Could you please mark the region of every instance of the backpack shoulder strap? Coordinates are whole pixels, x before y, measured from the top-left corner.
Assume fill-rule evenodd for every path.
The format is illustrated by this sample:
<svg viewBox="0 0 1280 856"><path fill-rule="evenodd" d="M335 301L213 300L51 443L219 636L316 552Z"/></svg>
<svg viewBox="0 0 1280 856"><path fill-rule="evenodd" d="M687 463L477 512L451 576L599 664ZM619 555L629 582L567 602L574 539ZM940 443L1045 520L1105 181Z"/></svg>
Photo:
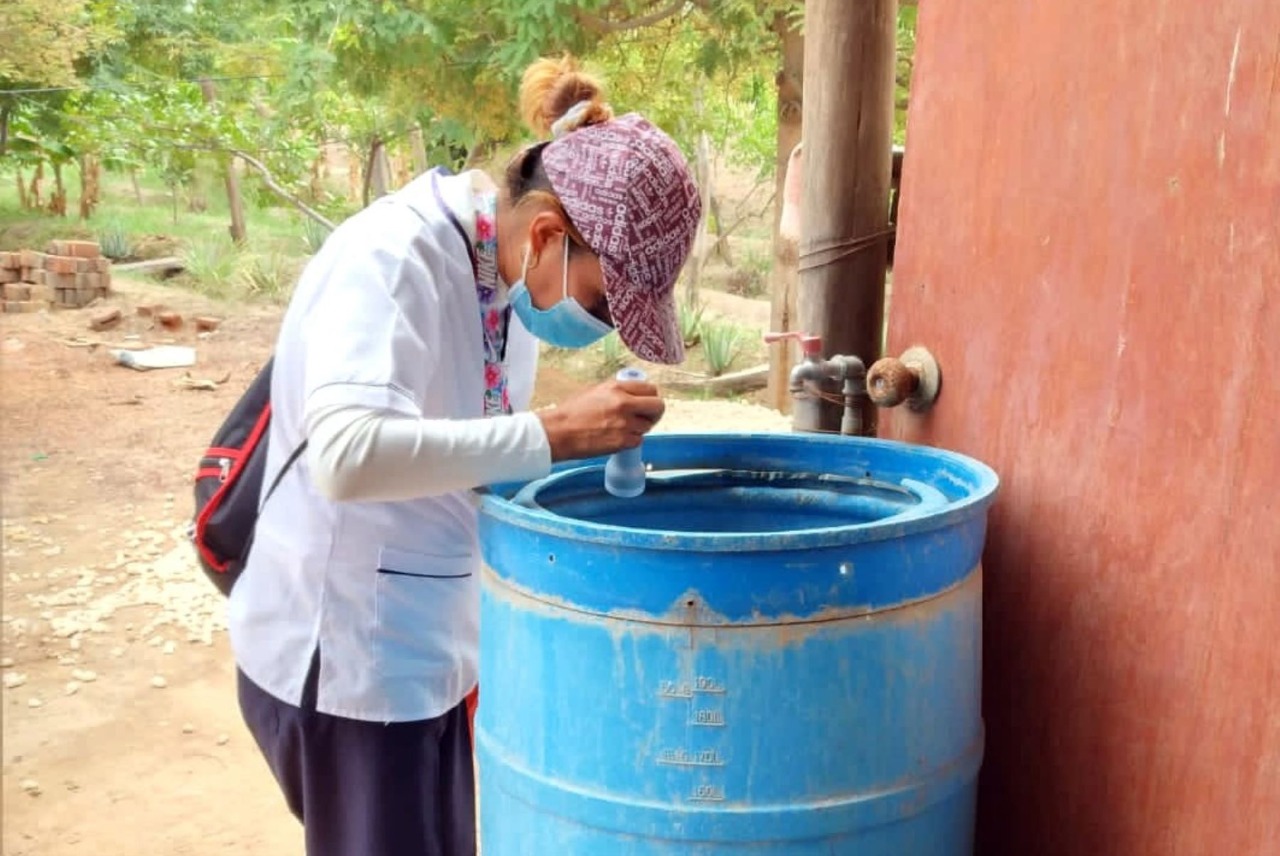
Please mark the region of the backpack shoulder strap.
<svg viewBox="0 0 1280 856"><path fill-rule="evenodd" d="M264 495L258 507L258 517L255 517L249 530L240 558L240 563L242 567L246 564L255 538L257 527L262 510L283 479L285 475L306 449L308 444L305 438L290 454L272 481Z"/></svg>
<svg viewBox="0 0 1280 856"><path fill-rule="evenodd" d="M431 176L431 185L435 200L441 210L464 244L474 273L478 276L478 259L471 239L457 216L445 201L437 183L437 173L433 172Z"/></svg>
<svg viewBox="0 0 1280 856"><path fill-rule="evenodd" d="M302 454L305 450L308 444L307 440L303 439L295 449L290 454L272 481L264 495L261 503L259 507L259 513L275 491L289 470Z"/></svg>

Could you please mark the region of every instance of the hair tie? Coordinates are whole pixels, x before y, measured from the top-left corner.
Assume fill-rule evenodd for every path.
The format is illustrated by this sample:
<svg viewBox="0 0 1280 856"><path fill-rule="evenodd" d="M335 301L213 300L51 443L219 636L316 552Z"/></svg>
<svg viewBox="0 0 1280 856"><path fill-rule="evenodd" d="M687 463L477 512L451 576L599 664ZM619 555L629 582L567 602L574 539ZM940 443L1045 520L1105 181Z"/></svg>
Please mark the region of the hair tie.
<svg viewBox="0 0 1280 856"><path fill-rule="evenodd" d="M594 102L590 100L584 100L576 103L561 117L552 124L550 130L553 139L557 139L580 127L588 111L592 106Z"/></svg>

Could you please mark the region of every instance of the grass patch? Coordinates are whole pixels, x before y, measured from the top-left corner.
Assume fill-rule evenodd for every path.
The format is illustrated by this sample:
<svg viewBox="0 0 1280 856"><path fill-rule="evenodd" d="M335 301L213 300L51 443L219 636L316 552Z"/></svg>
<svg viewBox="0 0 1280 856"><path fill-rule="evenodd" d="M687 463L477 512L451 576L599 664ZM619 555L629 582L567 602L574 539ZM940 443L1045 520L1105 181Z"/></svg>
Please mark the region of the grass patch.
<svg viewBox="0 0 1280 856"><path fill-rule="evenodd" d="M211 196L203 211L188 211L180 205L176 223L166 199L167 192L144 193L144 204L139 207L126 180L104 174L101 204L90 219L81 221L74 217L61 218L19 209L11 170L7 181L0 173L0 242L9 243L60 238L94 238L107 229L119 231L133 239L150 235L166 235L188 242L217 237L229 241L229 214L225 197ZM249 242L260 247L297 252L302 229L300 216L287 209L250 207L245 210ZM68 187L75 187L77 179L67 178Z"/></svg>
<svg viewBox="0 0 1280 856"><path fill-rule="evenodd" d="M68 220L20 211L15 204L9 208L0 202L0 251L12 251L31 248L42 252L50 241L60 239L92 240L95 236L91 228L74 220Z"/></svg>
<svg viewBox="0 0 1280 856"><path fill-rule="evenodd" d="M106 256L119 261L173 255L183 259L189 270L173 282L219 298L279 300L288 296L305 260L327 238L327 231L286 207L265 207L255 204L255 194L245 191L246 245L238 247L231 243L229 205L215 173L207 167L193 192L200 204L190 205L185 191L180 190L176 207L170 190L152 176L140 175L137 195L127 174L102 173L100 204L88 221L20 209L14 168L0 169L0 250L43 249L53 239L98 240ZM63 178L71 196L69 210L73 211L80 178L72 166ZM29 169L23 176L30 181Z"/></svg>

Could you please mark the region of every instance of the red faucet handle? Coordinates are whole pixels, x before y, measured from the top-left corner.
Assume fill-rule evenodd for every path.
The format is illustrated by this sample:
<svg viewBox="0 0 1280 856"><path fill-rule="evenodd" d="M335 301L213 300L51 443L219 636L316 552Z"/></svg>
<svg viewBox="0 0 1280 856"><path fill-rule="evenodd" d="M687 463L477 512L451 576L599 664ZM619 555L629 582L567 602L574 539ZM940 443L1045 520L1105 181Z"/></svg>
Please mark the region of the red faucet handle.
<svg viewBox="0 0 1280 856"><path fill-rule="evenodd" d="M822 353L822 337L798 331L788 331L786 332L768 332L764 334L763 339L766 344L771 344L793 338L799 342L805 356L820 357Z"/></svg>

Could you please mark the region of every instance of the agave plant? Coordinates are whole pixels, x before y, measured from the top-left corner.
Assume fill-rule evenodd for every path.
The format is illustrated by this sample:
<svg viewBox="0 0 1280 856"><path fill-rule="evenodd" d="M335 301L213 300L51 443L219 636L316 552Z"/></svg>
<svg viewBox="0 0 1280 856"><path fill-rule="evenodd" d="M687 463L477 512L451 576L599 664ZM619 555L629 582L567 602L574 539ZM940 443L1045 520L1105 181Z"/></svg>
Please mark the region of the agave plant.
<svg viewBox="0 0 1280 856"><path fill-rule="evenodd" d="M717 321L703 325L701 337L703 354L709 374L714 377L724 374L742 352L745 344L744 329L730 323Z"/></svg>
<svg viewBox="0 0 1280 856"><path fill-rule="evenodd" d="M678 311L678 318L682 338L686 347L692 347L698 344L702 336L703 316L705 306L701 304L695 306L691 301L684 301L679 304Z"/></svg>
<svg viewBox="0 0 1280 856"><path fill-rule="evenodd" d="M98 234L98 242L103 255L113 260L128 259L132 253L132 244L128 232L118 223L111 223L104 227Z"/></svg>

